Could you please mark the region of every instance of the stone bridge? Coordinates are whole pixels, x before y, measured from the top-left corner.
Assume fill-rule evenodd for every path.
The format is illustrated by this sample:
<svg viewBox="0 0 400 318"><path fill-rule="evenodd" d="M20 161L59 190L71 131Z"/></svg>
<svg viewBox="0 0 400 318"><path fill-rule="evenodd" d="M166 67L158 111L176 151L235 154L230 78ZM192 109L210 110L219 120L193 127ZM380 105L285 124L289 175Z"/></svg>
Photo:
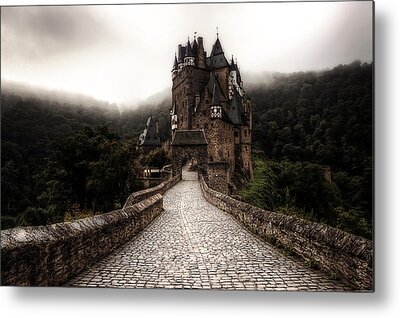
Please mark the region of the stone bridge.
<svg viewBox="0 0 400 318"><path fill-rule="evenodd" d="M369 283L360 282L362 274L358 273L358 278L350 283L333 279L323 272L305 265L304 260L288 255L297 252L294 238L292 246L282 245L286 249L279 249L250 232L237 219L208 202L205 197L209 196L204 191L205 185L199 181L196 172L183 171L181 181L163 194L164 211L157 217L142 231L106 256L98 257L96 261L81 268L76 276L65 274L62 279L42 283L36 280L32 285L58 285L83 287L152 288L215 289L232 290L284 290L331 291L370 290ZM365 266L364 255L371 247L363 239L356 238L352 245L353 251ZM349 267L362 267L356 259ZM3 253L2 247L2 259L17 252ZM13 265L6 264L6 268L12 272ZM60 252L59 258L71 257ZM355 252L355 248L362 249L364 253ZM149 199L156 201L158 194ZM34 271L33 267L29 267L31 276ZM62 250L70 243L64 243ZM68 266L74 267L68 259ZM52 267L46 263L43 268ZM2 278L4 282L4 276L2 263ZM307 249L306 243L300 248ZM102 245L94 239L94 244ZM2 232L2 244L5 239ZM319 260L327 259L326 255ZM371 273L368 267L367 276ZM285 241L278 237L277 241ZM55 271L63 271L58 267ZM320 256L325 253L315 253ZM17 279L13 284L19 284ZM57 256L55 251L53 257Z"/></svg>
<svg viewBox="0 0 400 318"><path fill-rule="evenodd" d="M251 290L334 290L338 291L349 290L345 285L331 280L284 255L246 230L231 216L207 202L203 196L196 172L183 171L181 182L166 192L164 199L164 212L147 228L137 237L115 252L68 282L66 286L95 287L176 288Z"/></svg>

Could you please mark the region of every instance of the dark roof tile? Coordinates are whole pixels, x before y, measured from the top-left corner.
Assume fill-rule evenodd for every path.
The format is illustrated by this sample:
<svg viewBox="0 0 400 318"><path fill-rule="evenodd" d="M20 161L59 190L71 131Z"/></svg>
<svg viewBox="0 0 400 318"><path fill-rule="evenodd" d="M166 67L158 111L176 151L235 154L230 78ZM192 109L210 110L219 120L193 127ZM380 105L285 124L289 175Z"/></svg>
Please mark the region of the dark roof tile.
<svg viewBox="0 0 400 318"><path fill-rule="evenodd" d="M177 130L174 135L173 138L171 145L173 146L200 145L206 145L208 144L205 137L204 132L203 130Z"/></svg>

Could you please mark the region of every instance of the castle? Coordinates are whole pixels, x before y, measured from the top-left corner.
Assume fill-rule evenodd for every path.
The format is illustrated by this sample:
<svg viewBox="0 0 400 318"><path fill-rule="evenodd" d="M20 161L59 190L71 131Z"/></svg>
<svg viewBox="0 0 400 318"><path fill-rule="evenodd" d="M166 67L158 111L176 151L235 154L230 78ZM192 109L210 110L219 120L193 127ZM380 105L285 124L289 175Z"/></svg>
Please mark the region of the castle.
<svg viewBox="0 0 400 318"><path fill-rule="evenodd" d="M195 38L191 44L189 38L186 45L179 44L172 71L172 97L171 120L172 140L171 145L174 174L180 173L181 167L184 161L194 157L206 176L211 187L225 193L232 192L228 187L250 179L253 173L251 157L252 135L252 107L251 100L246 97L240 72L237 64L232 57L230 63L226 58L217 32L217 38L212 48L211 54L207 56L204 46L202 37Z"/></svg>

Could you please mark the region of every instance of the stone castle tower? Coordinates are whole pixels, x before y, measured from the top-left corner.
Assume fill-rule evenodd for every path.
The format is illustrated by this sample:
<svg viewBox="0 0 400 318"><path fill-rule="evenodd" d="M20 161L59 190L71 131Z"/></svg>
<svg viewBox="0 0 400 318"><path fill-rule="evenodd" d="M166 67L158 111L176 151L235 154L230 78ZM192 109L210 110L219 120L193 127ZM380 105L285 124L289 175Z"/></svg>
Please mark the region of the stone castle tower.
<svg viewBox="0 0 400 318"><path fill-rule="evenodd" d="M252 141L252 105L250 100L246 97L240 72L237 64L232 57L230 63L226 58L218 35L210 55L205 51L202 37L194 38L193 42L187 41L186 45L179 45L172 72L172 104L171 115L172 145L177 145L177 139L182 140L182 134L196 134L195 131L203 131L207 148L207 153L204 159L207 163L208 178L212 187L213 179L217 176L225 178L225 183L233 183L239 179L250 179L252 175L251 147ZM174 138L177 132L179 136L174 143ZM187 135L184 139L191 138Z"/></svg>

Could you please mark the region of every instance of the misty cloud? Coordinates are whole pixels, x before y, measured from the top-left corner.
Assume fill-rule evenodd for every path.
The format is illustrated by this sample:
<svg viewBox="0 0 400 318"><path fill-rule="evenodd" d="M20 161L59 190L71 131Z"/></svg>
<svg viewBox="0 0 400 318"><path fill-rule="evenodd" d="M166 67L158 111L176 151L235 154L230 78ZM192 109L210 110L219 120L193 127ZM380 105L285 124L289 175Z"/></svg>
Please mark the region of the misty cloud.
<svg viewBox="0 0 400 318"><path fill-rule="evenodd" d="M5 46L4 58L7 59L11 55L22 55L31 58L45 57L49 55L63 53L73 50L90 46L97 42L110 37L109 31L93 13L90 7L83 7L61 6L59 7L18 7L2 8L1 16L2 24L2 40L4 39L8 45Z"/></svg>
<svg viewBox="0 0 400 318"><path fill-rule="evenodd" d="M350 63L356 59L366 62L372 61L372 2L367 1L316 2L172 5L113 5L91 6L27 7L15 7L1 8L1 77L9 80L25 82L49 88L87 94L99 99L120 103L134 103L166 89L170 89L171 81L170 73L174 55L178 44L185 44L189 35L192 40L194 31L204 38L205 48L209 54L216 37L216 29L218 25L221 42L227 58L234 55L243 74L254 74L244 79L244 84L256 81L268 82L268 74L328 69L337 65Z"/></svg>

